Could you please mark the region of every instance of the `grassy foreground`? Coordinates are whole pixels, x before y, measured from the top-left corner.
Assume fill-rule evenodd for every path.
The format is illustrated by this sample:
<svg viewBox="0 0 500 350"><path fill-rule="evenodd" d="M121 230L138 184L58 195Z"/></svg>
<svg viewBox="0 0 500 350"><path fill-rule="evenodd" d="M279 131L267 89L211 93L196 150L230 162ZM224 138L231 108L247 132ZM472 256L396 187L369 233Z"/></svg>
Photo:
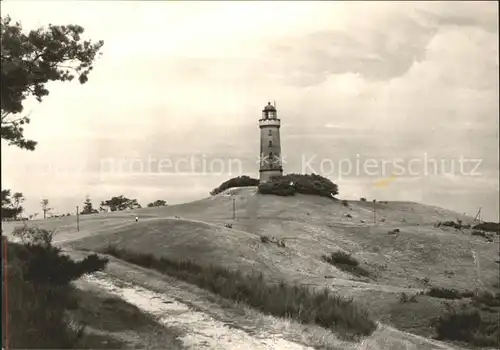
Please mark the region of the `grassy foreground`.
<svg viewBox="0 0 500 350"><path fill-rule="evenodd" d="M325 289L322 293L313 292L309 288L301 286L289 286L284 283L272 284L266 282L261 274L246 275L237 271L232 271L216 266L202 266L190 261L174 261L164 257L158 259L150 254L141 254L109 246L102 252L137 265L154 269L160 272L196 285L222 297L248 305L265 313L280 317L288 317L306 324L315 324L330 329L340 336L351 339L369 335L377 328L376 323L369 316L366 310L359 307L351 300L347 300L333 294Z"/></svg>

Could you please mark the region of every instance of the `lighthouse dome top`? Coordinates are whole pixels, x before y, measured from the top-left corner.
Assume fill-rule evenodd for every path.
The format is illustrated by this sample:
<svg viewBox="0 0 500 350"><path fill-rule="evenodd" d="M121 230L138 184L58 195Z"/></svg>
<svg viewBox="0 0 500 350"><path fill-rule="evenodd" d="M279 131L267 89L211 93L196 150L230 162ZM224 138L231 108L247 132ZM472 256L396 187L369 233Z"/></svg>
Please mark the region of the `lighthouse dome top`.
<svg viewBox="0 0 500 350"><path fill-rule="evenodd" d="M269 103L265 106L263 111L276 111L276 109L272 104L271 106L271 102L267 102Z"/></svg>

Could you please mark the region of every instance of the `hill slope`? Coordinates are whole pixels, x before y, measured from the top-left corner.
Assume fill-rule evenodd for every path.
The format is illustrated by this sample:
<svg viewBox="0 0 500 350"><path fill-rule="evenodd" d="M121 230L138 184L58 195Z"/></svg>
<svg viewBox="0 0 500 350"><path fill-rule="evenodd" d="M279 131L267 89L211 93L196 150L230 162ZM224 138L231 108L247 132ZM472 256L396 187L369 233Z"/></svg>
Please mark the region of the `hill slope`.
<svg viewBox="0 0 500 350"><path fill-rule="evenodd" d="M432 336L429 318L440 315L442 300L425 296L418 296L418 303L403 304L399 302L400 292L415 293L430 285L467 290L477 287L494 290L498 285L498 236L493 244L481 237L471 236L470 230L456 231L450 228L435 228L435 222L460 219L465 223L471 223L473 219L441 208L410 202L390 202L378 203L350 201L348 207L326 198L303 195L284 197L257 194L254 187L227 190L219 195L198 201L169 207L147 208L126 212L81 216L80 232L76 233L75 218L65 218L41 222L40 227L60 227L62 241L66 240L73 248L97 250L111 244L136 251L183 260L191 259L201 264L215 264L247 271L260 271L269 278L297 282L319 288L329 287L343 295L355 298L382 321L419 335ZM351 253L371 275L367 277L356 277L323 261L321 256L339 250ZM260 237L265 236L284 240L286 247L281 247L272 243L262 243ZM397 228L401 231L398 235L389 235L388 231ZM236 219L232 220L233 198L235 199ZM134 219L137 214L141 218L137 224ZM377 223L373 223L375 209ZM232 223L232 228L224 227Z"/></svg>

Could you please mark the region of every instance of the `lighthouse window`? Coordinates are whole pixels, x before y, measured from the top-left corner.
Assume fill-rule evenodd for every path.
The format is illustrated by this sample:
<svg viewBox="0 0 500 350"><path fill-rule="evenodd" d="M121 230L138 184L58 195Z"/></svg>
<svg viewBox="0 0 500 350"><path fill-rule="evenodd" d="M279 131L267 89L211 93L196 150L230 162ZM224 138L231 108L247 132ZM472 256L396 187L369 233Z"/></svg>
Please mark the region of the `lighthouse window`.
<svg viewBox="0 0 500 350"><path fill-rule="evenodd" d="M273 146L272 145L272 141L269 141L269 147Z"/></svg>
<svg viewBox="0 0 500 350"><path fill-rule="evenodd" d="M268 136L272 136L272 130L268 130Z"/></svg>

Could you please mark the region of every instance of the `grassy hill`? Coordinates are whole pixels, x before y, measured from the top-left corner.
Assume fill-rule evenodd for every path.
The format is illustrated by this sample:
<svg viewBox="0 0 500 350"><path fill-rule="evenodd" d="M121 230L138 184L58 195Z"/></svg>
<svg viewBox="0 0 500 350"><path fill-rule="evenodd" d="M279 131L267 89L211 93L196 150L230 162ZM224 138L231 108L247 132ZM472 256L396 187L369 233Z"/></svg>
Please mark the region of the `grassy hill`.
<svg viewBox="0 0 500 350"><path fill-rule="evenodd" d="M447 227L435 227L436 222L461 220L464 224L473 223L473 219L442 208L410 202L378 202L348 201L347 204L326 198L298 194L292 197L282 197L258 194L256 187L229 189L220 194L191 203L166 207L146 208L125 212L80 216L80 232L76 232L76 217L67 217L29 223L46 228L57 228L60 232L59 239L77 249L100 250L110 245L142 253L179 260L189 259L203 265L214 264L233 269L261 272L268 278L296 282L320 289L326 286L365 305L376 318L397 328L428 337L433 335L432 318L441 315L445 307L443 299L417 294L433 286L468 291L476 289L498 291L498 235L492 243L480 236L471 235L471 229L457 230ZM325 261L321 257L337 251L347 252L359 262L359 267L368 272L366 276L358 276ZM415 302L401 302L401 294L415 295ZM236 219L232 220L232 197L236 201ZM3 224L5 233L14 223ZM272 242L263 243L261 236L267 236ZM400 229L398 234L388 234L393 229ZM284 241L284 247L273 242ZM140 219L137 224L134 219L137 214ZM449 303L462 303L458 299Z"/></svg>

